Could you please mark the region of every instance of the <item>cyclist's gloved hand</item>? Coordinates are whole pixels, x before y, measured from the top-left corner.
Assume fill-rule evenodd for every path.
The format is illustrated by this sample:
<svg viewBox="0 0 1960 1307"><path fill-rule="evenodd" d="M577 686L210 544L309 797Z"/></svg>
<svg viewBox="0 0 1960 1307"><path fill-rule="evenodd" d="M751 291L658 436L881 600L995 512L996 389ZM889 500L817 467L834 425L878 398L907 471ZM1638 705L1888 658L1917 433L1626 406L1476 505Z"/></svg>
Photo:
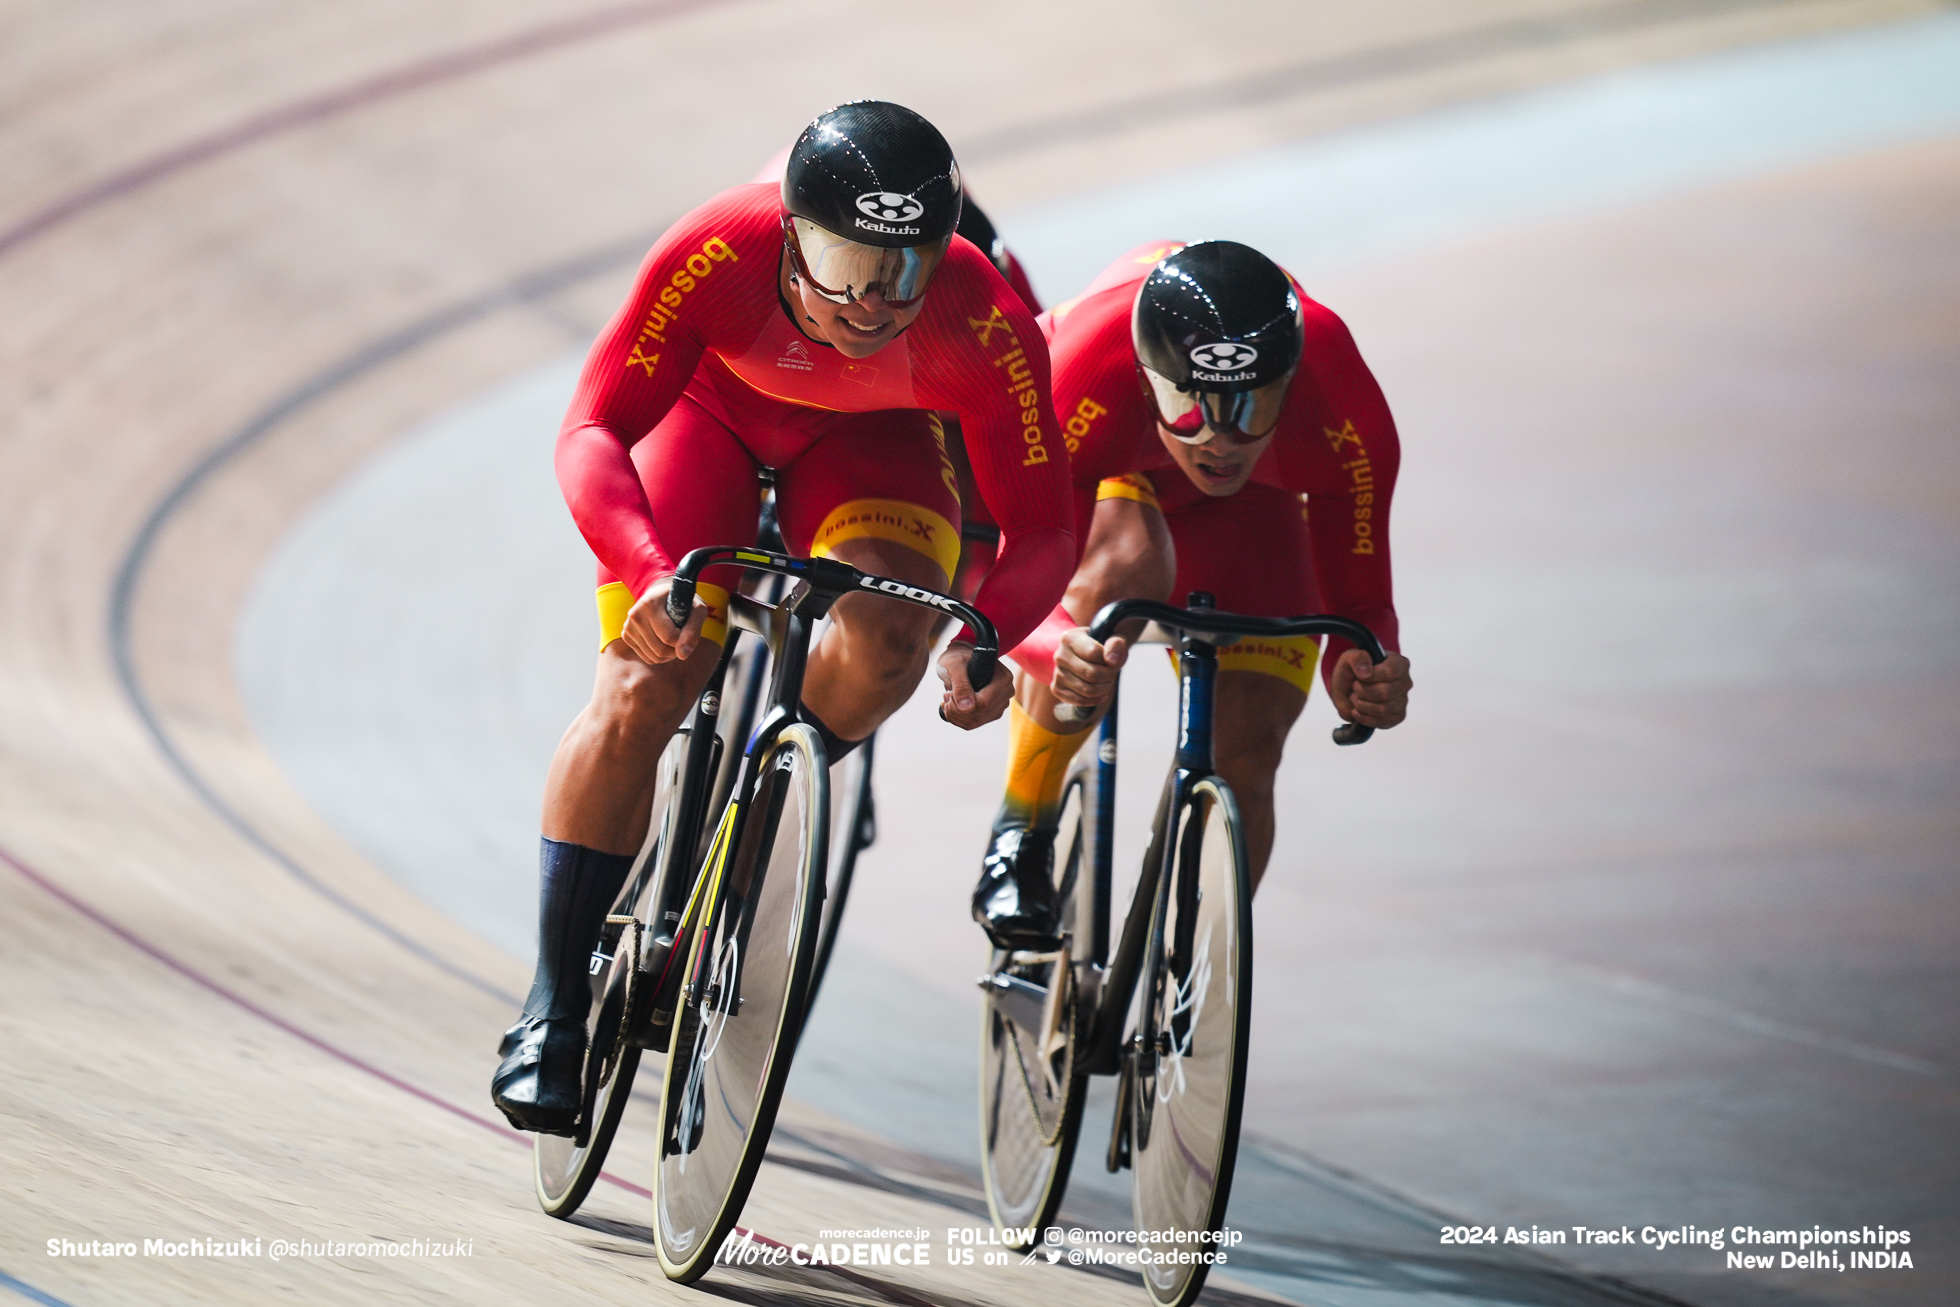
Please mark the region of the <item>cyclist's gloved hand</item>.
<svg viewBox="0 0 1960 1307"><path fill-rule="evenodd" d="M1093 707L1106 702L1115 691L1118 671L1127 661L1129 641L1122 636L1114 636L1106 644L1095 641L1086 627L1077 627L1064 633L1056 654L1051 689L1056 698L1064 703Z"/></svg>
<svg viewBox="0 0 1960 1307"><path fill-rule="evenodd" d="M1379 729L1391 728L1404 720L1412 684L1409 659L1391 651L1379 665L1364 650L1351 648L1342 653L1334 666L1331 681L1331 692L1337 712L1344 720Z"/></svg>
<svg viewBox="0 0 1960 1307"><path fill-rule="evenodd" d="M945 688L940 711L942 719L962 729L970 730L995 720L1005 712L1013 693L1013 677L1006 665L997 663L992 681L976 693L968 680L967 669L973 648L962 640L948 646L938 660L937 672Z"/></svg>
<svg viewBox="0 0 1960 1307"><path fill-rule="evenodd" d="M665 610L665 603L673 578L671 574L655 582L630 608L621 638L635 654L652 665L686 658L693 653L701 638L701 631L710 611L697 595L686 628L677 630Z"/></svg>

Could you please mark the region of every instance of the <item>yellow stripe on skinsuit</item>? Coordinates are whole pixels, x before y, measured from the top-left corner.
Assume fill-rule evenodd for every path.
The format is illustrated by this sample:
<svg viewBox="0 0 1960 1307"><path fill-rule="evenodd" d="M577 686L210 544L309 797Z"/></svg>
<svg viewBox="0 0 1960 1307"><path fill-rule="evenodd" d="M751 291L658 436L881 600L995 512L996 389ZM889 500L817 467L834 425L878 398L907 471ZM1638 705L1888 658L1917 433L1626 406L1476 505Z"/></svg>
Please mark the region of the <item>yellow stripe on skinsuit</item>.
<svg viewBox="0 0 1960 1307"><path fill-rule="evenodd" d="M1127 499L1136 501L1161 511L1153 486L1147 475L1140 473L1133 473L1105 479L1099 483L1096 497L1098 502L1109 499Z"/></svg>
<svg viewBox="0 0 1960 1307"><path fill-rule="evenodd" d="M599 587L594 594L601 630L600 650L622 636L627 616L636 599L624 584L616 581ZM703 628L703 637L717 644L726 643L726 620L729 595L725 589L705 582L697 583L697 597L711 609Z"/></svg>
<svg viewBox="0 0 1960 1307"><path fill-rule="evenodd" d="M824 520L815 533L809 551L814 558L828 556L842 543L861 538L876 538L901 544L936 561L949 579L957 568L961 546L959 533L945 518L929 509L903 501L880 499L855 499L838 506Z"/></svg>
<svg viewBox="0 0 1960 1307"><path fill-rule="evenodd" d="M1304 694L1310 696L1316 675L1320 647L1318 638L1310 636L1275 638L1249 636L1218 650L1218 670L1248 672L1273 676L1295 686ZM1168 650L1174 671L1177 664L1175 648Z"/></svg>

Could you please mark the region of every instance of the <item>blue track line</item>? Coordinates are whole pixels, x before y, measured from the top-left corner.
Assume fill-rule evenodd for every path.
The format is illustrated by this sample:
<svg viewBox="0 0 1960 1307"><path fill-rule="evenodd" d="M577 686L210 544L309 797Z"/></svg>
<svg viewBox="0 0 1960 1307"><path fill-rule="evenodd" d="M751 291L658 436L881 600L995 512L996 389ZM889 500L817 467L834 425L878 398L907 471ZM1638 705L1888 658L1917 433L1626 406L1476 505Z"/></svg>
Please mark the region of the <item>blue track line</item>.
<svg viewBox="0 0 1960 1307"><path fill-rule="evenodd" d="M31 1301L42 1304L46 1307L72 1307L68 1303L11 1276L0 1270L0 1286L9 1289Z"/></svg>

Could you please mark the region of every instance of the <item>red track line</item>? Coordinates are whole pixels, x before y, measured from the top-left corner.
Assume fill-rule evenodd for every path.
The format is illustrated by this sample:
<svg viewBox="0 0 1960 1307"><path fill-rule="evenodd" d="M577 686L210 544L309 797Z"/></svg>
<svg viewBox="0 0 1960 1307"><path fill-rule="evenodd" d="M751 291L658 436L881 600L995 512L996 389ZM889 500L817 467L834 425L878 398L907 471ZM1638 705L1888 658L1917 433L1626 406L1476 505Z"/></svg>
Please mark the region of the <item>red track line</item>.
<svg viewBox="0 0 1960 1307"><path fill-rule="evenodd" d="M274 107L129 164L50 203L0 233L0 257L74 217L175 174L271 137L408 93L638 25L729 2L725 0L638 0L539 25L507 36L433 56Z"/></svg>
<svg viewBox="0 0 1960 1307"><path fill-rule="evenodd" d="M530 1147L532 1141L523 1134L457 1106L429 1092L335 1046L271 1012L155 946L68 892L2 847L0 858L20 875L95 924L190 981L312 1047L430 1105L520 1145ZM602 1171L602 1179L650 1200L652 1191Z"/></svg>

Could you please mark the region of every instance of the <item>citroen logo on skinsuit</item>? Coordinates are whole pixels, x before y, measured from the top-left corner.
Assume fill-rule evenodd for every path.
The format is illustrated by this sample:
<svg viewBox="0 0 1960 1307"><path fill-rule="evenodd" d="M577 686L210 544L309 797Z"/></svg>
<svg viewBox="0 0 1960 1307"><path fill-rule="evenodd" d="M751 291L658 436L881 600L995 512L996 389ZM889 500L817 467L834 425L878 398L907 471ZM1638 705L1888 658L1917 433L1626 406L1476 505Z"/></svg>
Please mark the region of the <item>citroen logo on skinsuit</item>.
<svg viewBox="0 0 1960 1307"><path fill-rule="evenodd" d="M806 347L801 340L792 338L783 352L776 361L776 367L803 372L813 371L813 367Z"/></svg>
<svg viewBox="0 0 1960 1307"><path fill-rule="evenodd" d="M1250 366L1258 358L1258 350L1248 345L1230 342L1222 342L1198 346L1190 352L1190 358L1193 364L1202 369L1215 372L1228 372L1241 370Z"/></svg>
<svg viewBox="0 0 1960 1307"><path fill-rule="evenodd" d="M859 211L869 217L888 222L905 222L918 217L924 212L924 205L912 196L889 192L869 192L859 196L855 203Z"/></svg>

